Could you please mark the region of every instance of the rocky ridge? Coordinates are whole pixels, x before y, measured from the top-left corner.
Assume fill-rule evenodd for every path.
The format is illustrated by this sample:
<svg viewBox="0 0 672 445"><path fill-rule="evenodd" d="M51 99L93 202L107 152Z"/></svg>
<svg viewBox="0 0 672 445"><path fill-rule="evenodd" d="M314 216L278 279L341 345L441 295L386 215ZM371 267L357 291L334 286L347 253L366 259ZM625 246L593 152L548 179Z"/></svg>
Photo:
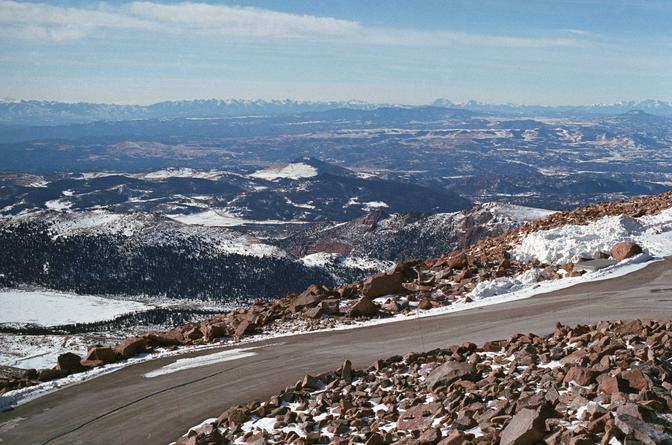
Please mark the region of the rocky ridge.
<svg viewBox="0 0 672 445"><path fill-rule="evenodd" d="M480 346L469 342L447 348L378 360L366 369L354 370L347 359L340 369L314 376L309 375L265 401L230 407L215 420L199 425L177 440L177 445L222 444L355 444L456 445L485 444L518 445L541 443L550 445L569 444L671 444L672 437L672 321L605 321L568 328L559 324L551 335L518 334L502 340L489 341Z"/></svg>
<svg viewBox="0 0 672 445"><path fill-rule="evenodd" d="M466 248L432 260L399 263L389 270L370 276L363 281L331 288L313 284L303 292L268 301L258 301L248 307L225 313L203 321L186 324L165 332L154 332L128 339L117 345L95 345L80 361L80 366L65 367L59 363L54 369L26 371L22 377L0 378L0 393L50 380L87 369L119 361L141 352L163 348L206 343L225 338L239 339L257 333L285 331L314 330L333 327L339 322L347 324L376 317L386 317L415 310L424 310L471 301L469 294L478 283L501 277L512 277L531 270L537 281L555 279L584 273L573 270L574 264L559 266L542 264L537 261L521 262L511 258L509 252L526 234L571 224L585 224L605 216L620 215L636 217L658 213L672 206L672 191L661 195L638 198L633 200L599 204L570 211L555 213L491 239L481 240ZM614 246L613 258L620 260L637 253L636 246ZM598 256L611 256L600 251ZM75 361L70 355L68 361Z"/></svg>

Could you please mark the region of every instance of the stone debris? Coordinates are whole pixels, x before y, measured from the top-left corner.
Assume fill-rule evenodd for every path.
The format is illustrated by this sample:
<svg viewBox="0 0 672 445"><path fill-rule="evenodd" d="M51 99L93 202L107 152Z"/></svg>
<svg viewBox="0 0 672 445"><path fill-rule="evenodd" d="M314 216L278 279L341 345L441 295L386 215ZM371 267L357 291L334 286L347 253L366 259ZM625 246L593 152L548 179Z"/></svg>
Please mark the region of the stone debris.
<svg viewBox="0 0 672 445"><path fill-rule="evenodd" d="M230 407L215 421L178 439L176 444L397 444L450 445L493 444L510 445L545 444L672 444L672 321L633 321L602 322L569 328L558 324L554 333L543 337L532 334L519 334L478 347L471 342L442 349L379 360L366 369L352 370L348 361L338 370L304 378L265 401Z"/></svg>

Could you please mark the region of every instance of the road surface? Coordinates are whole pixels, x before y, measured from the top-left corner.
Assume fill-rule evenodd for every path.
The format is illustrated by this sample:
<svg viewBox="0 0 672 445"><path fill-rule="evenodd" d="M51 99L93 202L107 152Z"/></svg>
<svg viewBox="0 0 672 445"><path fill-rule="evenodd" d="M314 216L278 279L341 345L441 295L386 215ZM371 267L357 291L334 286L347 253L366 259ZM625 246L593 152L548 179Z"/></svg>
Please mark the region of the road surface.
<svg viewBox="0 0 672 445"><path fill-rule="evenodd" d="M672 261L667 259L628 275L604 281L589 283L523 300L433 317L415 319L357 329L287 337L257 343L256 355L146 379L144 374L174 362L175 358L159 359L130 367L50 394L0 415L0 444L5 445L16 444L87 445L168 444L204 419L217 416L228 406L256 399L263 399L300 379L307 373L313 374L337 368L347 357L358 367L367 366L378 358L415 351L427 350L465 341L481 342L506 337L519 332L545 334L553 331L556 320L569 325L608 319L672 319ZM233 346L183 355L189 357L237 348Z"/></svg>

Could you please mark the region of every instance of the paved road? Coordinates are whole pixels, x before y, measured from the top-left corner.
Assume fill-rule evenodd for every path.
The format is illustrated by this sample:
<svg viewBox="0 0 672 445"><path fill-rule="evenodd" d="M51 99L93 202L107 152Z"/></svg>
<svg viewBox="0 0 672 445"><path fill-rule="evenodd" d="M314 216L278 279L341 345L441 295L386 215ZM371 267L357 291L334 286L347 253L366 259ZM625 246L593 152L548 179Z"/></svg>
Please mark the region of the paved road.
<svg viewBox="0 0 672 445"><path fill-rule="evenodd" d="M174 362L175 358L161 359L133 366L48 395L0 415L0 441L1 445L18 444L160 444L165 445L205 418L216 416L228 405L264 398L299 379L306 373L315 373L337 368L346 357L357 366L366 366L378 358L414 351L427 350L469 340L478 343L491 339L504 338L517 332L546 334L553 330L556 321L571 324L608 319L633 318L672 319L672 260L652 264L636 273L605 281L585 284L524 300L451 314L350 330L289 337L257 343L254 356L186 370L148 379L143 374ZM190 357L226 350L230 347L185 356Z"/></svg>

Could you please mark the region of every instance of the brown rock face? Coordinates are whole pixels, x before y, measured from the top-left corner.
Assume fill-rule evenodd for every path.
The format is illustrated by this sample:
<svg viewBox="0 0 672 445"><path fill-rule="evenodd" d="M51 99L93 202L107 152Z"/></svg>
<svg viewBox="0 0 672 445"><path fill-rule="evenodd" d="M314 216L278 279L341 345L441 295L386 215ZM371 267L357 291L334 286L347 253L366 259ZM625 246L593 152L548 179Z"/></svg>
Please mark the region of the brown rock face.
<svg viewBox="0 0 672 445"><path fill-rule="evenodd" d="M634 243L630 242L622 242L615 245L611 250L611 254L614 260L619 261L629 258L642 253L642 248L638 245Z"/></svg>
<svg viewBox="0 0 672 445"><path fill-rule="evenodd" d="M403 275L399 273L388 274L384 272L382 272L368 277L364 282L362 293L366 296L373 298L390 294L396 294L404 292L405 288L402 286L403 280Z"/></svg>
<svg viewBox="0 0 672 445"><path fill-rule="evenodd" d="M548 405L543 405L535 409L526 408L516 413L507 426L502 432L501 436L500 445L527 445L537 443L541 441L545 434L545 423L548 418L554 417L554 410Z"/></svg>
<svg viewBox="0 0 672 445"><path fill-rule="evenodd" d="M426 380L429 387L432 389L442 386L447 386L457 380L472 380L478 376L476 368L473 364L453 361L448 361L434 370L428 375Z"/></svg>
<svg viewBox="0 0 672 445"><path fill-rule="evenodd" d="M58 355L56 369L70 373L77 373L82 372L86 370L86 368L80 364L82 358L78 355L70 352Z"/></svg>
<svg viewBox="0 0 672 445"><path fill-rule="evenodd" d="M349 309L349 315L353 317L362 316L372 317L378 314L379 308L377 304L372 301L367 296L363 296Z"/></svg>
<svg viewBox="0 0 672 445"><path fill-rule="evenodd" d="M132 337L125 340L120 343L115 347L115 351L119 354L124 358L129 358L143 352L146 352L148 344L147 339L140 337Z"/></svg>

